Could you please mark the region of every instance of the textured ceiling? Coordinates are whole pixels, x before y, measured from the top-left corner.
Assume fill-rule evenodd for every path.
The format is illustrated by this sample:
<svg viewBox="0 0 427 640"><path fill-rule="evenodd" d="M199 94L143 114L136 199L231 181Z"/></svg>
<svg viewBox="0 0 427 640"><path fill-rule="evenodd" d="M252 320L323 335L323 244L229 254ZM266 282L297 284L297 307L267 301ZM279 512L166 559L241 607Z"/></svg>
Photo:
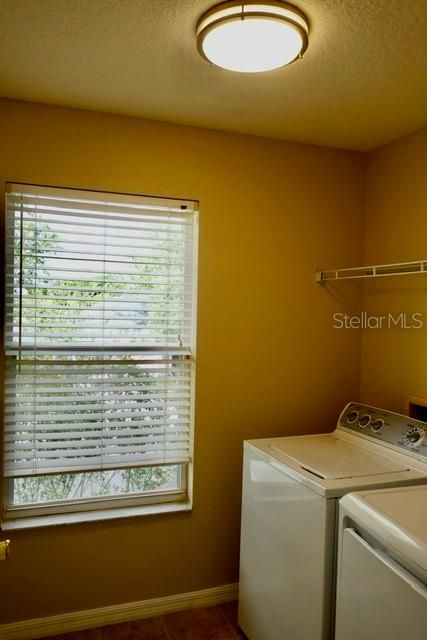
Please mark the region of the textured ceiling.
<svg viewBox="0 0 427 640"><path fill-rule="evenodd" d="M284 69L258 75L235 74L211 66L197 54L193 29L201 13L214 4L216 0L0 0L0 96L139 116L154 119L324 145L364 150L369 150L427 124L427 0L295 0L295 4L306 13L310 21L310 45L303 59Z"/></svg>

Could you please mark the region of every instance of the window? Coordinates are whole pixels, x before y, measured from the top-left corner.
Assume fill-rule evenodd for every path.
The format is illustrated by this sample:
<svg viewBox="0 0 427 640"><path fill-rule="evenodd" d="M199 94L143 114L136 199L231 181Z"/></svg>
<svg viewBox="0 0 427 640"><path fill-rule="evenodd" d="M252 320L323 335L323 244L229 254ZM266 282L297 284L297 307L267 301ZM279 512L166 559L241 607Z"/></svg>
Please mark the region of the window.
<svg viewBox="0 0 427 640"><path fill-rule="evenodd" d="M196 202L9 184L6 197L6 280L4 444L4 520L29 523L57 514L103 511L104 516L118 514L120 509L163 503L189 505L188 485L191 464L194 387Z"/></svg>

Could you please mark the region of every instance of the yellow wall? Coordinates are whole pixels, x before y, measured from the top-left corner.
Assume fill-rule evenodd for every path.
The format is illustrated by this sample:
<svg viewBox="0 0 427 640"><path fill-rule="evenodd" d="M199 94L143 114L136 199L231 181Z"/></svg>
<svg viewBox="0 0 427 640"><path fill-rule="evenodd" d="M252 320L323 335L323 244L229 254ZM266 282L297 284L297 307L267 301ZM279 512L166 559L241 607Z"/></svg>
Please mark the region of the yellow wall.
<svg viewBox="0 0 427 640"><path fill-rule="evenodd" d="M0 101L0 182L8 180L200 199L200 224L198 358L195 455L195 501L192 513L40 529L12 534L12 559L0 565L1 622L9 621L172 594L232 582L237 580L242 439L247 438L330 430L345 401L358 398L360 341L357 332L332 330L332 313L349 309L349 301L358 304L349 287L329 291L314 282L316 267L359 264L361 257L365 157L360 154L115 116L11 101Z"/></svg>
<svg viewBox="0 0 427 640"><path fill-rule="evenodd" d="M367 164L366 199L365 264L376 264L427 259L427 181L426 176L427 132L425 128L369 154ZM363 308L369 314L377 315L407 313L409 317L413 313L424 313L424 327L419 330L402 329L364 330L362 343L361 396L363 401L402 412L404 408L405 395L409 394L427 397L427 280L425 275L412 275L403 277L380 279L369 282L365 289Z"/></svg>

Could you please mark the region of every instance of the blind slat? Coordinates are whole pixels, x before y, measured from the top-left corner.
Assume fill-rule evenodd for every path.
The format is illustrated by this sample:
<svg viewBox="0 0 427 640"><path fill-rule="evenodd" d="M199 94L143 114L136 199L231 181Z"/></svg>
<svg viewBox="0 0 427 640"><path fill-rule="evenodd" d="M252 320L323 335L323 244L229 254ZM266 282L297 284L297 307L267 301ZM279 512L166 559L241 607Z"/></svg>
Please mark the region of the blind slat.
<svg viewBox="0 0 427 640"><path fill-rule="evenodd" d="M174 431L181 428L186 430L187 420L178 420L174 419L166 420L161 415L156 419L152 418L143 422L144 429L142 429L140 421L127 421L125 427L123 421L116 421L112 420L108 422L108 426L99 425L95 422L83 422L80 420L74 423L68 422L61 423L60 428L66 430L70 436L81 429L101 428L99 429L119 428L123 429L138 428L141 434L148 430L155 428L173 429ZM36 431L37 438L44 440L47 432L54 436L56 432L51 425L48 429L42 423L35 426L33 425L29 430L25 428L25 425L20 425L21 429L19 433L26 437L22 441L26 438L30 441L32 432ZM14 439L16 435L16 430L13 423L9 429L8 425L5 430L6 437L10 440ZM21 440L16 440L16 442L21 442ZM135 427L131 426L135 423Z"/></svg>

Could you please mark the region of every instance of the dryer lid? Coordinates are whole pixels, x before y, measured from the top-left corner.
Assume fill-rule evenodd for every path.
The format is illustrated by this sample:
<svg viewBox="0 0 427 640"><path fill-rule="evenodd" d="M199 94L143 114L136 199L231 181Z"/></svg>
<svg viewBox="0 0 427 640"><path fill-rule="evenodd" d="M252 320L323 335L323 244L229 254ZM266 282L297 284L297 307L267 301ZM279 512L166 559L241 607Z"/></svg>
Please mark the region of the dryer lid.
<svg viewBox="0 0 427 640"><path fill-rule="evenodd" d="M427 572L427 485L403 487L389 489L375 490L347 494L342 501L347 514L362 526L368 528L374 536L380 540L384 546L393 550Z"/></svg>
<svg viewBox="0 0 427 640"><path fill-rule="evenodd" d="M331 480L338 479L343 479L403 472L407 471L408 467L391 461L375 453L355 446L333 435L321 435L319 436L303 436L276 438L271 441L270 448L274 451L290 458L302 468L323 479Z"/></svg>

